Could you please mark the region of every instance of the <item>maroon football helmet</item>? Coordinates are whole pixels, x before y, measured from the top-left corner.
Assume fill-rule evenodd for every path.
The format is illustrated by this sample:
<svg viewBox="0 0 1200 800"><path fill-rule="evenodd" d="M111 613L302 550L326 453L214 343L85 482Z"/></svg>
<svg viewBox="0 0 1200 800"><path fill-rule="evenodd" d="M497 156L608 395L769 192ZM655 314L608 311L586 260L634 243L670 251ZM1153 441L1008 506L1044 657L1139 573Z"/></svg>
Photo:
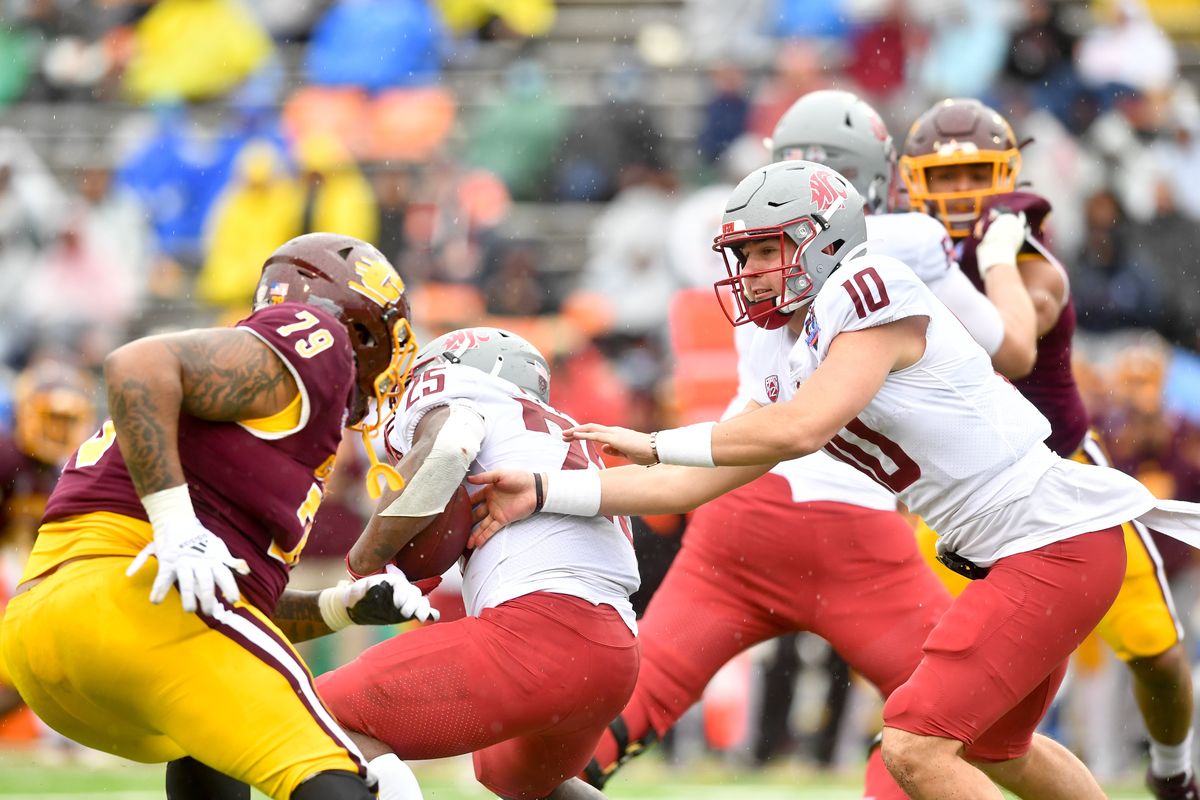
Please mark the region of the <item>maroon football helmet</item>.
<svg viewBox="0 0 1200 800"><path fill-rule="evenodd" d="M311 233L294 238L281 246L267 259L255 294L255 310L274 303L295 302L320 308L338 319L347 328L356 363L356 390L350 404L348 424L368 437L385 425L405 384L418 348L408 320L409 310L403 281L388 260L372 245L356 238L332 233ZM372 398L376 402L373 417L369 419ZM373 456L373 450L368 441L368 453Z"/></svg>
<svg viewBox="0 0 1200 800"><path fill-rule="evenodd" d="M987 198L1014 190L1021 163L1018 143L1009 122L995 110L972 98L954 98L941 101L922 114L910 128L899 163L901 176L907 188L912 207L938 217L954 238L970 235L976 220L980 218ZM989 185L962 191L934 191L930 189L929 170L960 164L984 164L992 169Z"/></svg>

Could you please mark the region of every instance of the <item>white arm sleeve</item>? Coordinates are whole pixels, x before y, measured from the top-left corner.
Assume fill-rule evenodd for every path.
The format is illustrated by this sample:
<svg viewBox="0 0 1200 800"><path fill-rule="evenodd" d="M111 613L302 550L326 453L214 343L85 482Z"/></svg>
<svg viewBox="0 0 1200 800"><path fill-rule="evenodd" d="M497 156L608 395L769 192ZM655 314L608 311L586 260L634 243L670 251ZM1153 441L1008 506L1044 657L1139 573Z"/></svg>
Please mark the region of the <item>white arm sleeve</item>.
<svg viewBox="0 0 1200 800"><path fill-rule="evenodd" d="M977 290L967 277L955 266L940 280L929 287L932 291L964 325L972 337L982 346L989 356L994 356L1004 340L1004 324L997 309L985 295Z"/></svg>
<svg viewBox="0 0 1200 800"><path fill-rule="evenodd" d="M479 451L486 432L483 418L470 404L452 401L449 405L450 412L434 441L430 452L397 499L379 515L393 517L424 517L439 513L444 509L460 485Z"/></svg>

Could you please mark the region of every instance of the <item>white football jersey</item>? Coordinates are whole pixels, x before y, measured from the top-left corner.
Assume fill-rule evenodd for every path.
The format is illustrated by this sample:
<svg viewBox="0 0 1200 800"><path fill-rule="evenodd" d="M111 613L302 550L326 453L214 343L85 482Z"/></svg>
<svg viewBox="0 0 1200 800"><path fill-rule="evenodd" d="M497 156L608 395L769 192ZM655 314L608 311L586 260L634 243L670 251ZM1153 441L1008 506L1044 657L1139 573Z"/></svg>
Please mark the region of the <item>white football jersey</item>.
<svg viewBox="0 0 1200 800"><path fill-rule="evenodd" d="M578 517L539 513L512 525L470 554L462 565L464 602L471 616L511 599L537 591L559 593L614 607L634 633L638 631L629 597L640 584L628 518ZM415 378L400 401L400 410L389 432L389 444L399 452L408 452L417 425L425 412L453 401L465 403L482 415L486 432L479 452L469 471L473 474L503 467L521 470L600 469L603 465L590 442L565 442L559 434L576 422L527 394L509 382L468 366L448 364L427 369Z"/></svg>
<svg viewBox="0 0 1200 800"><path fill-rule="evenodd" d="M770 471L788 480L794 502L838 502L879 510L896 510L896 500L894 495L855 469L820 451L801 458L781 462ZM741 412L751 399L761 405L769 404L780 398L780 380L786 375L788 356L796 338L786 327L776 330L767 330L749 323L735 328L735 340L738 352L739 391L726 416Z"/></svg>
<svg viewBox="0 0 1200 800"><path fill-rule="evenodd" d="M912 316L928 317L925 352L917 364L890 374L867 407L826 445L825 450L885 485L940 533L939 550L956 552L984 567L1002 556L1034 549L1050 542L1123 522L1148 511L1145 489L1119 472L1096 467L1090 483L1106 487L1081 502L1070 475L1076 471L1042 444L1051 429L1046 419L1005 380L995 373L985 352L907 266L886 256L866 255L848 260L826 281L807 312L803 335L791 349L787 377L780 376L780 399L789 399L828 355L831 342L841 333L862 330Z"/></svg>
<svg viewBox="0 0 1200 800"><path fill-rule="evenodd" d="M977 289L960 269L954 244L940 221L924 213L900 212L867 216L868 252L892 257L907 265L938 299L943 302L991 356L998 350L1004 340L1004 324L997 309L986 296Z"/></svg>
<svg viewBox="0 0 1200 800"><path fill-rule="evenodd" d="M891 256L908 265L928 287L938 287L956 272L964 280L953 254L953 246L943 224L928 215L914 212L866 216L869 252ZM794 502L830 501L846 503L879 510L896 510L896 500L893 494L858 471L822 452L781 463L771 470L789 481ZM742 325L735 329L735 340L738 352L739 392L729 409L730 413L739 413L750 399L764 406L780 397L778 384L795 336L785 330L766 331L755 325Z"/></svg>

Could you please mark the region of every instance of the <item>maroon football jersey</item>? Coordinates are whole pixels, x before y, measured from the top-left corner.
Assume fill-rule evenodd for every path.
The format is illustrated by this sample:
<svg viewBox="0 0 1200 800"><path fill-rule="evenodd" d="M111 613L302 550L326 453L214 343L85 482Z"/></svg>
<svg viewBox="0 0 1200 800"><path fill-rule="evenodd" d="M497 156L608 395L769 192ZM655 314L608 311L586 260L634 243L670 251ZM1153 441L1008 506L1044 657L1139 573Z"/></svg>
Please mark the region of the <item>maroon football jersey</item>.
<svg viewBox="0 0 1200 800"><path fill-rule="evenodd" d="M6 433L0 433L0 533L4 532L14 519L27 518L34 524L41 517L48 497L54 488L60 472L56 465L43 463L21 451L12 437Z"/></svg>
<svg viewBox="0 0 1200 800"><path fill-rule="evenodd" d="M205 421L180 413L179 452L194 506L201 523L224 540L234 556L244 558L251 567L250 575L237 577L244 598L270 613L287 582L289 569L299 557L323 494L324 481L342 435L355 378L354 358L345 327L328 313L309 305L282 303L259 310L238 324L265 342L287 363L304 399L300 422L293 431L261 433L237 423ZM106 447L97 458L95 437L76 451L49 501L44 520L49 522L96 511L112 512L147 520L118 447Z"/></svg>
<svg viewBox="0 0 1200 800"><path fill-rule="evenodd" d="M1081 444L1088 430L1089 420L1073 375L1071 360L1072 340L1076 325L1076 315L1073 299L1069 298L1054 326L1038 339L1036 362L1030 374L1011 383L1051 422L1052 433L1046 440L1046 445L1063 457L1070 457ZM1038 195L1026 192L1015 192L993 197L988 207L1004 207L1014 211L1025 211L1030 227L1032 241L1027 241L1022 251L1042 256L1061 268L1044 243L1043 223L1050 209L1049 203ZM980 291L984 291L983 282L979 274L975 251L978 241L974 236L961 239L957 247L959 263L964 273Z"/></svg>

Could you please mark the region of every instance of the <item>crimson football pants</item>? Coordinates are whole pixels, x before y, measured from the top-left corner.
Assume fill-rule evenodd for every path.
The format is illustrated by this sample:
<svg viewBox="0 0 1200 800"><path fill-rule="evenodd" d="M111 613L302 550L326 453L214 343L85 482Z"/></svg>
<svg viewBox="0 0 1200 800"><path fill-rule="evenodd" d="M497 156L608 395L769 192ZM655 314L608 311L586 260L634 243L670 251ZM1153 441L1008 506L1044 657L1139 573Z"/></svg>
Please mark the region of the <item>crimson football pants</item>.
<svg viewBox="0 0 1200 800"><path fill-rule="evenodd" d="M922 644L952 599L918 554L911 526L899 514L832 502L793 503L787 479L770 474L700 507L687 526L681 550L639 624L643 661L633 696L622 713L630 742L639 742L652 730L661 737L700 696L711 678L731 658L758 643L791 631L809 631L826 639L849 664L887 696L906 681L922 658ZM907 797L887 774L876 749L868 766L866 796L889 800ZM595 757L600 770L608 771L620 756L612 730L606 731Z"/></svg>
<svg viewBox="0 0 1200 800"><path fill-rule="evenodd" d="M1020 757L1029 751L1036 728L1049 707L1065 675L1069 657L1105 615L1120 590L1125 573L1126 555L1123 529L1119 526L1051 543L1040 548L1000 559L990 569L987 577L970 583L942 618L925 643L923 660L906 684L890 697L884 708L884 725L921 735L955 739L965 743L965 758L996 762Z"/></svg>
<svg viewBox="0 0 1200 800"><path fill-rule="evenodd" d="M419 760L473 753L477 779L493 793L512 800L542 798L585 767L603 730L629 699L638 672L639 642L613 607L555 593L535 592L452 622L425 626L371 647L350 663L316 679L317 690L342 725L383 742L403 760Z"/></svg>

